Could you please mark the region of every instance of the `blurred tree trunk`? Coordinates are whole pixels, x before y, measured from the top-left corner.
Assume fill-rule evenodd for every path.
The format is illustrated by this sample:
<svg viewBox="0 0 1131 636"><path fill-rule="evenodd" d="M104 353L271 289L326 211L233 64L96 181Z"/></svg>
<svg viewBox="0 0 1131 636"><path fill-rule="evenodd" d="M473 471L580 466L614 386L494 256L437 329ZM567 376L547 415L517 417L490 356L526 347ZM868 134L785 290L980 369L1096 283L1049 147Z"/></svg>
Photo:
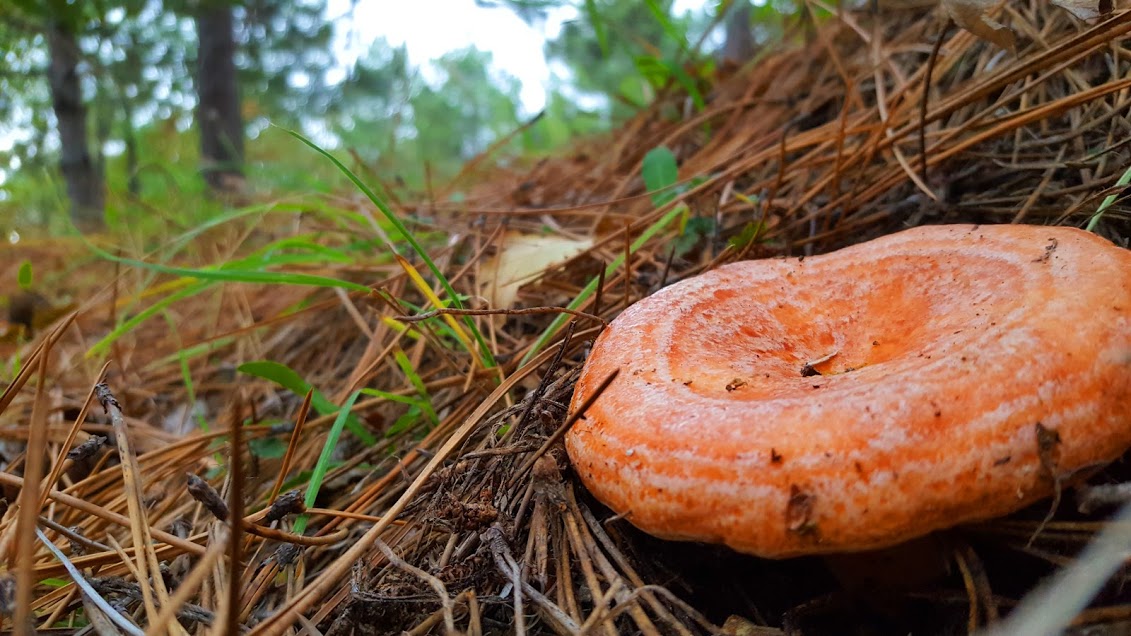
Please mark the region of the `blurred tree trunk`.
<svg viewBox="0 0 1131 636"><path fill-rule="evenodd" d="M198 38L197 82L198 98L198 122L200 129L202 171L210 187L215 191L231 192L241 190L243 183L242 169L243 155L243 126L236 69L234 62L235 45L234 41L232 7L226 2L203 2L196 16L196 26Z"/></svg>
<svg viewBox="0 0 1131 636"><path fill-rule="evenodd" d="M137 83L136 78L144 66L138 51L138 47L128 30L124 33L125 41L124 51L126 68L134 71L129 84L118 82L117 89L117 99L119 103L124 127L123 134L126 152L127 186L129 194L136 198L140 196L141 187L139 173L139 164L137 135L134 122L135 116L133 101L130 96L130 88L137 95Z"/></svg>
<svg viewBox="0 0 1131 636"><path fill-rule="evenodd" d="M90 154L86 128L87 112L83 102L78 71L79 49L73 25L59 18L48 27L47 34L50 58L49 77L54 113L56 117L61 146L61 168L71 205L70 216L76 227L84 233L98 231L104 227L104 187L102 175Z"/></svg>
<svg viewBox="0 0 1131 636"><path fill-rule="evenodd" d="M751 0L733 0L725 20L725 41L722 53L722 59L740 65L751 59L754 54L754 44L751 26Z"/></svg>

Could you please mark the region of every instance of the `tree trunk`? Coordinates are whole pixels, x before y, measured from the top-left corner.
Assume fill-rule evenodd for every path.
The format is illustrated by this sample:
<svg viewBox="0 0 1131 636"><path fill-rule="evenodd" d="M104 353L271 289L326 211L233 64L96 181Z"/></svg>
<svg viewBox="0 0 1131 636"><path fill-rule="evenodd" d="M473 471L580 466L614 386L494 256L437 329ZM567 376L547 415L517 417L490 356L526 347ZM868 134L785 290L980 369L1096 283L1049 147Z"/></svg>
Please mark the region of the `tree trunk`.
<svg viewBox="0 0 1131 636"><path fill-rule="evenodd" d="M79 49L73 28L61 21L51 25L47 31L50 59L49 75L50 86L61 146L61 168L71 205L70 216L76 227L84 233L98 231L104 227L104 187L102 175L89 152L86 126L87 112L82 100L80 80L78 73Z"/></svg>
<svg viewBox="0 0 1131 636"><path fill-rule="evenodd" d="M243 126L234 56L235 51L232 10L230 4L218 2L205 2L196 16L198 40L197 81L198 97L198 123L200 128L202 172L211 188L217 191L237 191L242 188Z"/></svg>
<svg viewBox="0 0 1131 636"><path fill-rule="evenodd" d="M734 0L725 19L725 41L722 53L723 60L740 65L751 59L754 54L754 44L751 26L751 5L750 0Z"/></svg>

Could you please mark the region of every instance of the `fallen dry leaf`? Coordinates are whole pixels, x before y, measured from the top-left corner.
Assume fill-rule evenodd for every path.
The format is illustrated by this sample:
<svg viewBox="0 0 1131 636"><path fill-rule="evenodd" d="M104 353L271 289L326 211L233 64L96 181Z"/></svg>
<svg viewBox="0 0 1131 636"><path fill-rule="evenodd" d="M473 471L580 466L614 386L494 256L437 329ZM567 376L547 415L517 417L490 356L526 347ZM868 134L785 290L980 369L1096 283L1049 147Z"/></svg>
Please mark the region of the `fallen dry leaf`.
<svg viewBox="0 0 1131 636"><path fill-rule="evenodd" d="M1088 20L1109 14L1113 10L1114 0L1052 0L1052 4L1065 9L1081 20Z"/></svg>
<svg viewBox="0 0 1131 636"><path fill-rule="evenodd" d="M1012 30L989 17L987 13L1000 4L999 0L942 0L941 4L949 17L962 28L980 38L1010 51L1015 51L1015 40Z"/></svg>
<svg viewBox="0 0 1131 636"><path fill-rule="evenodd" d="M502 246L498 254L487 261L480 269L481 280L485 281L481 294L489 300L491 308L503 309L512 308L520 286L536 280L547 268L565 261L591 247L591 239L578 240L548 235L529 235L509 232L503 239Z"/></svg>

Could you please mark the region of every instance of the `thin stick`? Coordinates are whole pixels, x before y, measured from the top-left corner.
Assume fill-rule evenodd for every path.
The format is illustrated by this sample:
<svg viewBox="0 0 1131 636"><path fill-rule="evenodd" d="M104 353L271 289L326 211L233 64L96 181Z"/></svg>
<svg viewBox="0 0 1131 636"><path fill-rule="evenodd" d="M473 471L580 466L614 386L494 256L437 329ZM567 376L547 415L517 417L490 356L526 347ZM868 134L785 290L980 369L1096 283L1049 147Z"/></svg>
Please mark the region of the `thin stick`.
<svg viewBox="0 0 1131 636"><path fill-rule="evenodd" d="M131 520L130 527L133 543L137 550L135 554L139 576L138 581L142 594L147 616L151 623L157 618L157 604L167 602L168 597L156 558L152 551L148 516L142 501L142 490L140 482L140 469L129 440L128 430L119 404L106 383L100 383L95 386L97 396L105 411L111 418L121 463L126 501ZM169 629L175 633L184 633L178 624L170 624ZM151 581L152 586L145 584L147 580Z"/></svg>
<svg viewBox="0 0 1131 636"><path fill-rule="evenodd" d="M229 523L227 600L225 609L224 634L239 634L239 606L242 587L241 574L242 548L241 539L244 511L243 491L244 487L244 469L241 456L243 432L241 418L235 413L230 417L229 470L229 495L228 508L230 512Z"/></svg>
<svg viewBox="0 0 1131 636"><path fill-rule="evenodd" d="M379 537L374 543L393 566L420 579L429 585L439 597L442 606L445 629L445 633L449 636L453 636L458 633L455 628L454 615L454 604L443 583L437 578L403 560Z"/></svg>
<svg viewBox="0 0 1131 636"><path fill-rule="evenodd" d="M302 404L296 416L294 427L275 482L268 500L273 502L278 496L282 486L288 473L310 410L312 399L313 387L307 391Z"/></svg>
<svg viewBox="0 0 1131 636"><path fill-rule="evenodd" d="M393 505L389 507L381 521L369 529L324 569L275 614L265 619L252 630L251 635L280 635L289 629L297 614L303 613L311 607L346 575L350 567L368 551L379 537L404 510L432 475L475 429L490 409L522 380L536 370L554 354L551 350L541 353L502 382L466 419L445 441L413 481L403 492Z"/></svg>
<svg viewBox="0 0 1131 636"><path fill-rule="evenodd" d="M125 528L129 528L132 524L129 518L78 498L61 492L57 490L50 490L48 494L49 498L60 503ZM154 538L188 553L201 557L205 552L205 547L158 529L153 529L149 532ZM11 486L22 490L24 483L24 478L0 471L0 484Z"/></svg>
<svg viewBox="0 0 1131 636"><path fill-rule="evenodd" d="M928 159L926 149L925 130L930 94L930 85L935 65L941 50L942 44L950 30L952 21L948 18L944 24L935 42L930 55L928 59L924 75L923 94L920 104L919 115L918 140L920 159L921 179L924 185L928 183Z"/></svg>
<svg viewBox="0 0 1131 636"><path fill-rule="evenodd" d="M61 562L76 584L88 598L102 610L118 627L131 636L145 636L143 632L135 625L110 606L100 594L92 588L83 575L69 560L40 530L36 529L36 535L49 551Z"/></svg>

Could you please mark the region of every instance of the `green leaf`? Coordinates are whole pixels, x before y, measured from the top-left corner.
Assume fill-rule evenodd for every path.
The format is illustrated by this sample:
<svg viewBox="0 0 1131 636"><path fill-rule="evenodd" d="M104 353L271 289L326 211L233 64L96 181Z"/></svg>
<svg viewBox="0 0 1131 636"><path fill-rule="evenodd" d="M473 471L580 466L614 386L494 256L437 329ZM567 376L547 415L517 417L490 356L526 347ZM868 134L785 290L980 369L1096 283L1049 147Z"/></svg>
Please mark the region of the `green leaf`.
<svg viewBox="0 0 1131 636"><path fill-rule="evenodd" d="M325 416L335 414L342 415L342 411L319 391L315 389L296 372L287 366L277 362L264 360L245 363L237 367L237 371L272 381L300 396L304 396L308 391L312 391L311 404L319 414ZM367 446L373 446L376 442L376 438L363 427L357 417L347 412L345 426Z"/></svg>
<svg viewBox="0 0 1131 636"><path fill-rule="evenodd" d="M653 87L657 89L664 87L667 83L671 76L670 71L665 63L653 56L639 56L634 58L634 64L637 70L648 82Z"/></svg>
<svg viewBox="0 0 1131 636"><path fill-rule="evenodd" d="M24 260L20 265L18 270L17 279L19 287L24 290L30 289L33 279L32 265L30 260Z"/></svg>
<svg viewBox="0 0 1131 636"><path fill-rule="evenodd" d="M659 146L649 151L645 156L642 163L642 175L646 188L651 195L652 203L657 207L661 206L670 201L676 196L676 192L670 189L678 182L678 166L674 155L666 146Z"/></svg>

